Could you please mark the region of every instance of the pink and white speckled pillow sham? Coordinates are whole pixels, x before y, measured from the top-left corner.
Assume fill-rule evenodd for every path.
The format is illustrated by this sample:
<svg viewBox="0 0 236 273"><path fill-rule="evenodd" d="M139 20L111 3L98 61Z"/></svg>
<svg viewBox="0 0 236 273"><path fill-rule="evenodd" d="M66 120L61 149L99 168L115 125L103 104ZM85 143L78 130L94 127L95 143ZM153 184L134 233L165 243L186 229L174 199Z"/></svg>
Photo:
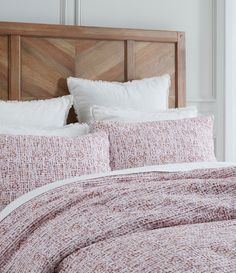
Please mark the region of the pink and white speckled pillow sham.
<svg viewBox="0 0 236 273"><path fill-rule="evenodd" d="M214 153L213 130L213 125L214 121L213 117L199 117L187 119L136 123L103 122L94 122L91 128L95 131L104 131L109 134L110 148L110 165L112 170L152 165L174 163L210 161L216 161Z"/></svg>
<svg viewBox="0 0 236 273"><path fill-rule="evenodd" d="M109 160L109 143L107 133L95 133L75 138L61 137L29 136L0 135L0 209L21 195L31 190L49 183L76 176L110 171Z"/></svg>

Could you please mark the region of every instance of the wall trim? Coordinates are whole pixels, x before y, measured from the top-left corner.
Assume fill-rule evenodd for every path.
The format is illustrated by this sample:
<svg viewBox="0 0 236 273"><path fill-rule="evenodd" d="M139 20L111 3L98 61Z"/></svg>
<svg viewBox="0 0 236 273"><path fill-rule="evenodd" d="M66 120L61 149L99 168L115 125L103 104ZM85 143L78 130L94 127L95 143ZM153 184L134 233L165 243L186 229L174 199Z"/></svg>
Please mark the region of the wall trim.
<svg viewBox="0 0 236 273"><path fill-rule="evenodd" d="M216 79L216 75L217 71L216 67L217 63L217 54L216 56L217 50L217 1L213 0L212 1L212 98L210 98L216 100L217 96L217 91L216 84L217 86Z"/></svg>
<svg viewBox="0 0 236 273"><path fill-rule="evenodd" d="M199 106L199 110L201 110L205 113L208 113L206 110L209 108L209 112L209 114L212 110L215 115L215 122L217 123L215 127L215 135L217 136L217 140L215 139L216 156L220 160L228 159L225 152L226 144L225 129L227 125L225 118L225 111L228 107L225 106L225 1L229 1L227 0L212 0L212 90L211 97L205 99L191 98L187 99L187 103L192 104L196 104ZM232 1L236 0L229 0Z"/></svg>
<svg viewBox="0 0 236 273"><path fill-rule="evenodd" d="M215 99L187 99L187 102L190 103L215 103L218 101Z"/></svg>
<svg viewBox="0 0 236 273"><path fill-rule="evenodd" d="M74 9L75 13L74 18L75 16L74 24L77 25L81 26L82 24L82 0L75 0L75 4L74 7L75 7Z"/></svg>
<svg viewBox="0 0 236 273"><path fill-rule="evenodd" d="M226 139L226 135L225 130L227 126L227 122L225 118L227 116L226 112L229 106L225 104L225 1L229 1L227 0L212 0L212 66L212 90L211 97L205 99L191 98L187 99L187 103L192 104L198 105L200 111L202 111L205 113L211 112L215 114L215 120L216 124L215 129L215 136L217 136L217 142L215 138L216 155L219 160L223 160L228 159L226 148L226 143L230 142ZM228 0L230 1L234 1L236 0Z"/></svg>
<svg viewBox="0 0 236 273"><path fill-rule="evenodd" d="M60 14L59 23L62 24L67 24L67 0L60 0Z"/></svg>
<svg viewBox="0 0 236 273"><path fill-rule="evenodd" d="M236 5L235 0L225 0L225 157L227 161L236 161L236 108L236 82L235 78L236 68L236 55L235 51L236 41L235 35L236 29L235 25L236 23L235 15L236 17Z"/></svg>
<svg viewBox="0 0 236 273"><path fill-rule="evenodd" d="M215 17L214 28L215 28L214 41L213 40L215 50L214 55L215 53L215 66L214 64L216 99L216 109L215 113L217 124L216 129L217 141L216 145L217 149L217 156L219 160L225 160L225 0L215 0L215 11L214 9L215 14L214 19Z"/></svg>
<svg viewBox="0 0 236 273"><path fill-rule="evenodd" d="M60 8L59 23L61 24L68 25L66 24L78 25L82 25L82 8L81 10L82 4L82 0L60 0Z"/></svg>

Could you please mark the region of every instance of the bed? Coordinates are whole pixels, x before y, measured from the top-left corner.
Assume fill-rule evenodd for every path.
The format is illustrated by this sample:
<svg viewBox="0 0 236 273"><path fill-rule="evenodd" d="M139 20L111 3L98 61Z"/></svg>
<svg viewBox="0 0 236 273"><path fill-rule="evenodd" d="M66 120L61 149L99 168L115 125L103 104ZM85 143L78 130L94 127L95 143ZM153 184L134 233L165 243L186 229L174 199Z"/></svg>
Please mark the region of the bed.
<svg viewBox="0 0 236 273"><path fill-rule="evenodd" d="M236 272L236 168L234 163L212 162L207 161L133 167L120 170L106 171L62 179L41 186L20 196L5 207L0 213L0 272L14 273L19 272L138 272ZM185 107L186 101L185 66L185 36L183 32L85 27L12 23L0 23L0 99L29 101L33 99L47 99L67 95L66 77L73 76L94 80L101 80L121 82L169 74L171 81L169 104L171 108ZM68 123L76 120L73 109L69 116ZM97 136L99 142L106 142L106 138L102 134ZM13 138L7 137L8 143L15 143ZM178 122L171 122L170 126L177 126ZM76 145L72 140L68 146ZM102 168L108 162L102 162ZM4 186L4 177L0 183ZM98 158L103 151L99 150ZM3 162L2 170L6 170Z"/></svg>

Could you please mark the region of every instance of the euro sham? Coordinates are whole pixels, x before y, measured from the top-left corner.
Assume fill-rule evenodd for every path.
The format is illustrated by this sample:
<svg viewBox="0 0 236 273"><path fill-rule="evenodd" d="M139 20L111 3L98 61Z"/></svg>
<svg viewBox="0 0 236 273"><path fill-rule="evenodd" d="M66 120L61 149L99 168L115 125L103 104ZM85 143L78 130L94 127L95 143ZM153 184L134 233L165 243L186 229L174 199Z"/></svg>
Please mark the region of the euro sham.
<svg viewBox="0 0 236 273"><path fill-rule="evenodd" d="M69 124L65 126L61 127L49 128L21 127L0 126L0 134L11 135L25 135L46 136L55 136L74 137L81 136L89 133L89 126L86 124L82 124L77 123L73 124Z"/></svg>
<svg viewBox="0 0 236 273"><path fill-rule="evenodd" d="M83 136L77 138L59 137L31 136L22 136L0 135L0 209L1 209L15 199L21 195L38 187L60 180L76 176L110 171L109 162L109 141L106 133L96 133Z"/></svg>
<svg viewBox="0 0 236 273"><path fill-rule="evenodd" d="M154 112L160 110L168 110L168 103L170 83L170 75L164 75L164 76L148 78L141 80L136 80L129 82L122 83L118 82L96 81L78 78L68 77L67 82L70 93L74 98L74 107L79 122L89 123L92 119L90 109L93 105L130 108L141 111Z"/></svg>
<svg viewBox="0 0 236 273"><path fill-rule="evenodd" d="M147 121L170 120L174 120L188 118L193 118L198 116L198 112L197 108L193 106L184 108L177 108L169 109L165 111L148 112L136 111L132 109L127 109L115 107L93 106L91 108L91 114L94 121L108 121L131 122L143 122Z"/></svg>
<svg viewBox="0 0 236 273"><path fill-rule="evenodd" d="M70 95L66 96L55 98L43 100L23 101L0 101L0 125L3 126L31 127L39 127L43 128L52 127L63 127L66 123L69 111L72 106L73 102L73 97Z"/></svg>
<svg viewBox="0 0 236 273"><path fill-rule="evenodd" d="M110 147L110 165L112 170L122 169L152 165L174 163L216 161L214 153L213 128L213 117L198 117L187 119L134 123L108 122L94 122L92 125L92 130L97 131L104 131L109 135Z"/></svg>

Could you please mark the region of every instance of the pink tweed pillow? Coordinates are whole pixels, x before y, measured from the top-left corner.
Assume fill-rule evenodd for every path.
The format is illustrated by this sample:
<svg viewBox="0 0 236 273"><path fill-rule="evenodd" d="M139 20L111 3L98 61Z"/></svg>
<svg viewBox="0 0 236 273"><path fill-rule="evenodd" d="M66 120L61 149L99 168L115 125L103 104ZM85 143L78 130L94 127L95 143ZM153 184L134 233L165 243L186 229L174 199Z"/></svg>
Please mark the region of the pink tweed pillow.
<svg viewBox="0 0 236 273"><path fill-rule="evenodd" d="M62 137L26 136L0 135L0 209L1 209L16 198L25 193L36 188L55 181L82 175L110 171L109 162L109 143L107 133L95 133L75 138Z"/></svg>
<svg viewBox="0 0 236 273"><path fill-rule="evenodd" d="M137 123L102 122L94 122L92 125L93 130L98 131L104 131L109 134L110 148L110 165L112 170L160 164L190 162L211 161L215 161L213 135L213 117L200 117L196 118L177 120L160 121Z"/></svg>

